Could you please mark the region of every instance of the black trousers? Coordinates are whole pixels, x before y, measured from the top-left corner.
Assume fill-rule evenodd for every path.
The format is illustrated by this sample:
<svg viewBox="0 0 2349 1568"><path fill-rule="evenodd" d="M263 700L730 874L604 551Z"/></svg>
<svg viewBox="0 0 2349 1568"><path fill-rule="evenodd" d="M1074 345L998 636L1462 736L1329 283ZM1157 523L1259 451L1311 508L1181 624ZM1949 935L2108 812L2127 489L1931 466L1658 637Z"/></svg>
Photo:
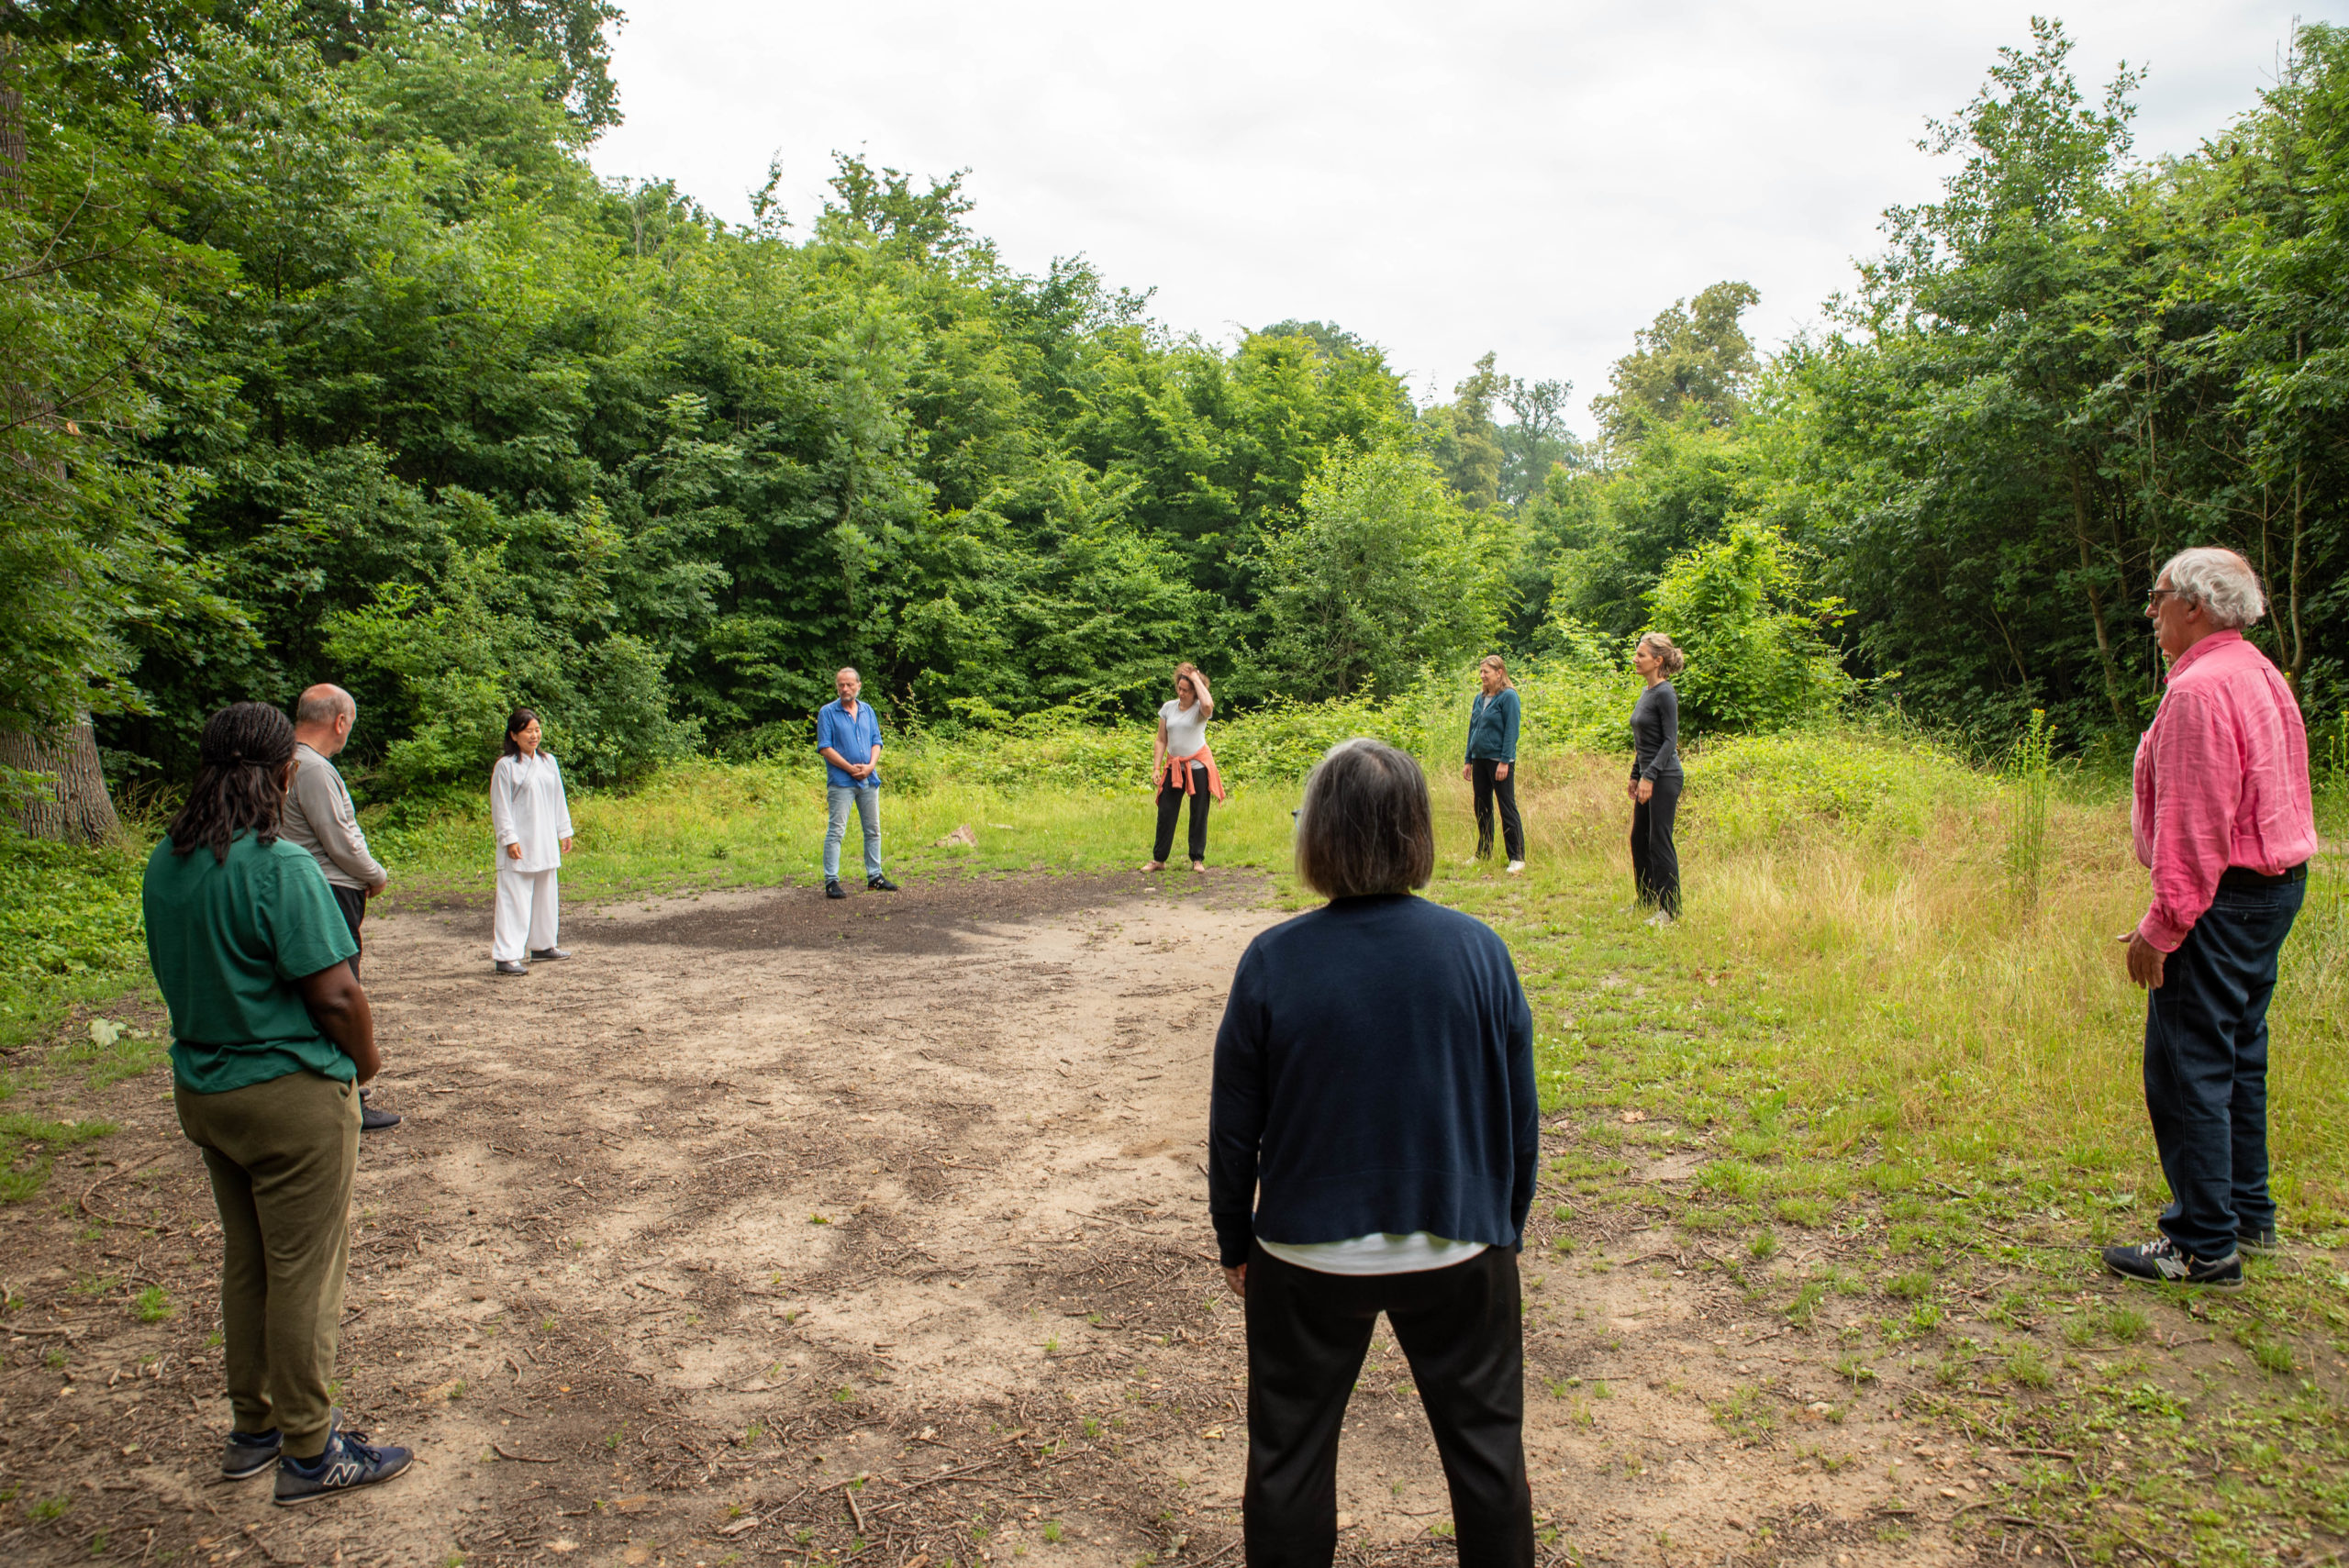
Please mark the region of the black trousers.
<svg viewBox="0 0 2349 1568"><path fill-rule="evenodd" d="M366 913L367 896L363 890L349 888L329 883L330 890L348 927L354 943L362 943L361 929ZM361 965L359 956L354 956L350 962L354 979L358 976Z"/></svg>
<svg viewBox="0 0 2349 1568"><path fill-rule="evenodd" d="M1504 844L1509 862L1524 860L1524 844L1521 820L1514 799L1515 770L1513 763L1508 778L1496 778L1497 759L1471 759L1475 810L1478 831L1477 857L1488 856L1493 842L1493 808L1497 799L1499 808Z"/></svg>
<svg viewBox="0 0 2349 1568"><path fill-rule="evenodd" d="M1658 906L1677 918L1681 906L1680 871L1674 839L1674 823L1685 777L1675 770L1654 776L1651 800L1634 805L1631 839L1631 848L1637 898L1643 904Z"/></svg>
<svg viewBox="0 0 2349 1568"><path fill-rule="evenodd" d="M1206 855L1208 814L1212 801L1204 763L1190 763L1192 788L1187 797L1191 802L1187 845L1189 860L1202 862ZM1162 862L1167 861L1176 824L1186 792L1163 780L1156 798L1157 818L1152 860Z"/></svg>
<svg viewBox="0 0 2349 1568"><path fill-rule="evenodd" d="M1523 1356L1519 1271L1515 1251L1497 1246L1448 1268L1398 1274L1351 1276L1319 1273L1286 1262L1252 1248L1245 1304L1249 1362L1249 1450L1242 1512L1247 1568L1330 1568L1336 1546L1336 1462L1341 1422L1380 1312L1387 1314L1432 1429L1448 1482L1461 1568L1531 1568L1536 1551L1523 1447Z"/></svg>

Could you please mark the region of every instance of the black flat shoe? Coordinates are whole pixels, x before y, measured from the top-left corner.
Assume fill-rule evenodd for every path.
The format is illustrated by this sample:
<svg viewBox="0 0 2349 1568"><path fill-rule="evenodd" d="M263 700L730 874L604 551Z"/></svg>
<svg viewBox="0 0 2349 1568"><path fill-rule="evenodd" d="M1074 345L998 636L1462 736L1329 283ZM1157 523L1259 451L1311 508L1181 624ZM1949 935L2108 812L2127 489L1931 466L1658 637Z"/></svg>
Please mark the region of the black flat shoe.
<svg viewBox="0 0 2349 1568"><path fill-rule="evenodd" d="M519 976L528 975L529 970L525 964L515 961L496 961L494 967L496 974L503 976Z"/></svg>
<svg viewBox="0 0 2349 1568"><path fill-rule="evenodd" d="M848 896L838 879L827 879L825 883L825 896L829 899L844 899Z"/></svg>
<svg viewBox="0 0 2349 1568"><path fill-rule="evenodd" d="M403 1118L398 1113L388 1112L362 1103L362 1127L363 1132L381 1130L399 1125Z"/></svg>
<svg viewBox="0 0 2349 1568"><path fill-rule="evenodd" d="M566 959L572 956L570 951L556 947L537 950L531 950L529 956L532 961L557 961Z"/></svg>
<svg viewBox="0 0 2349 1568"><path fill-rule="evenodd" d="M893 893L900 891L898 885L890 881L885 874L868 879L867 887L872 891Z"/></svg>

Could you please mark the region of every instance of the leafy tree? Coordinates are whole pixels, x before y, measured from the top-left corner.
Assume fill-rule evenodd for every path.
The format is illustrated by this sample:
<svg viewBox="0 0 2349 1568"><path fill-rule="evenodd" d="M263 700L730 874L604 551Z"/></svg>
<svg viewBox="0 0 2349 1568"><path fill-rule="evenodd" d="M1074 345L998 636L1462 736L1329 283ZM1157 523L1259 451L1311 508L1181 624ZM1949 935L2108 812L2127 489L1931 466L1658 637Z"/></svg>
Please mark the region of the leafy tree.
<svg viewBox="0 0 2349 1568"><path fill-rule="evenodd" d="M1652 595L1652 629L1669 634L1687 656L1687 667L1675 680L1684 718L1693 733L1709 729L1765 730L1781 728L1828 708L1846 683L1819 627L1836 613L1832 602L1809 602L1787 542L1765 525L1741 519L1721 537L1673 559Z"/></svg>
<svg viewBox="0 0 2349 1568"><path fill-rule="evenodd" d="M1651 425L1675 421L1691 404L1708 423L1725 425L1738 414L1745 389L1759 366L1754 350L1742 325L1742 313L1759 301L1758 290L1741 281L1711 284L1690 300L1677 301L1636 335L1634 350L1614 363L1610 393L1594 400L1593 406L1610 448L1635 446Z"/></svg>
<svg viewBox="0 0 2349 1568"><path fill-rule="evenodd" d="M1337 457L1308 484L1303 518L1265 541L1267 595L1264 678L1275 691L1303 699L1398 689L1425 666L1444 664L1489 648L1497 629L1503 588L1502 562L1488 525L1457 500L1430 460L1392 447Z"/></svg>

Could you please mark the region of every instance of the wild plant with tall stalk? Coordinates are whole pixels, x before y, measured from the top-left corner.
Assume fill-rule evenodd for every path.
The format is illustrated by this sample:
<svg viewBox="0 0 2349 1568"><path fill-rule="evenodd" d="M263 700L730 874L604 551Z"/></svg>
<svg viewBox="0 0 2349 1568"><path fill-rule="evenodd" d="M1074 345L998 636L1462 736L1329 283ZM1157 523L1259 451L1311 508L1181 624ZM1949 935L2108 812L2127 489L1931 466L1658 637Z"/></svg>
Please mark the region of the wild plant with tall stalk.
<svg viewBox="0 0 2349 1568"><path fill-rule="evenodd" d="M2035 907L2039 904L2047 849L2052 773L2052 728L2043 709L2034 708L2025 730L2009 752L2009 809L2007 863L2025 903Z"/></svg>

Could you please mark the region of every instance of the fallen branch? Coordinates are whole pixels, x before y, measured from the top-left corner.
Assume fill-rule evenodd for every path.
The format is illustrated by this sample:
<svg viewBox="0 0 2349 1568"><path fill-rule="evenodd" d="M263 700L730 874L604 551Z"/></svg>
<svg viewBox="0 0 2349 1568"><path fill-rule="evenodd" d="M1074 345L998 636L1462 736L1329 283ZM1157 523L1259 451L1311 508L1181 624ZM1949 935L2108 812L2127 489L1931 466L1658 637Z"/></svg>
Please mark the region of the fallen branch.
<svg viewBox="0 0 2349 1568"><path fill-rule="evenodd" d="M499 1444L493 1442L492 1449L500 1458L519 1462L549 1464L559 1462L559 1459L525 1455L508 1451Z"/></svg>

